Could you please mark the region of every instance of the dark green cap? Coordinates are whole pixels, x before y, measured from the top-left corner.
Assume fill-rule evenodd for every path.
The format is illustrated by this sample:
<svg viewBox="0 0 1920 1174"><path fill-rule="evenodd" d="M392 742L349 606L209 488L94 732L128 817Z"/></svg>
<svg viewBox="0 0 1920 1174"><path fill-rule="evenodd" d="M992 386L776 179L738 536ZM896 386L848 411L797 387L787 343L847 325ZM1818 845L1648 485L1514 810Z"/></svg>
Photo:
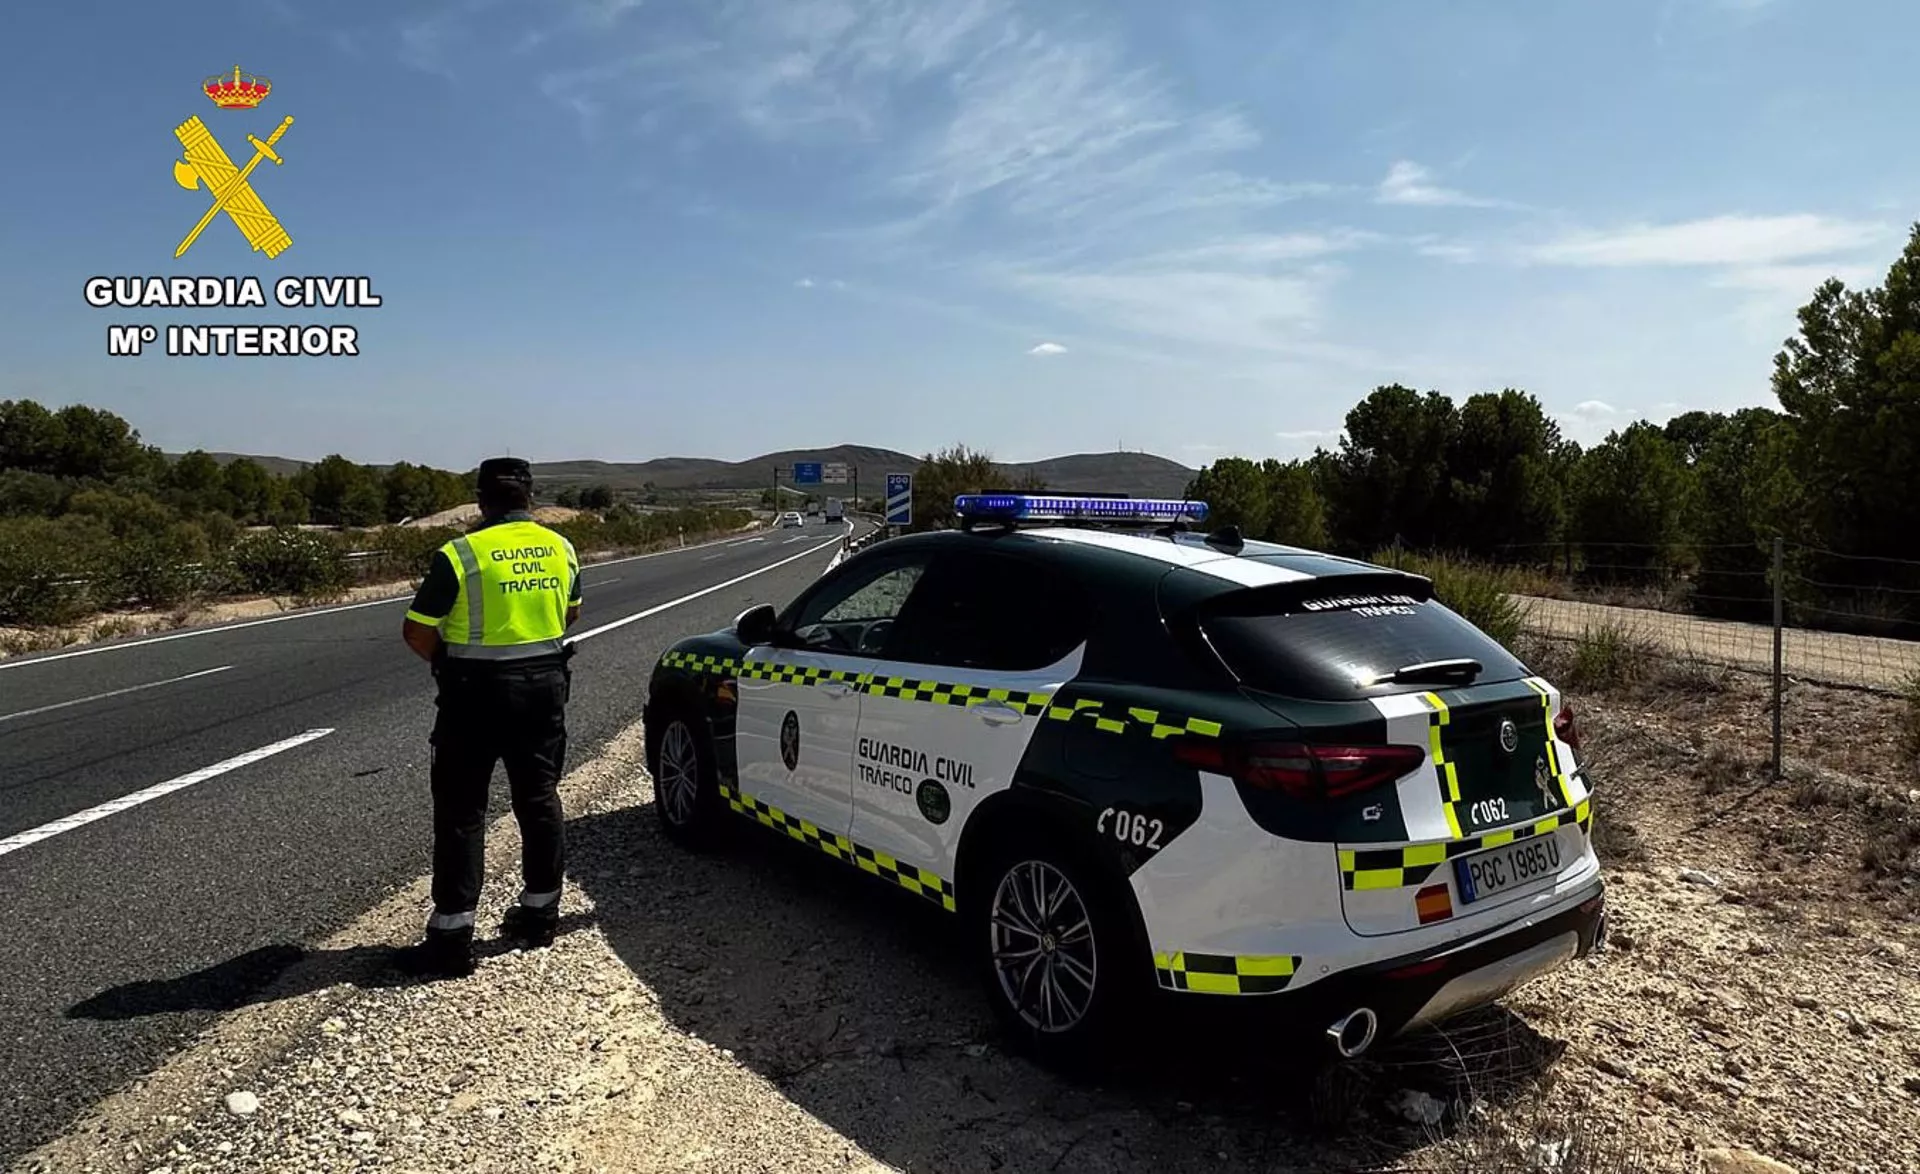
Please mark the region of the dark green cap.
<svg viewBox="0 0 1920 1174"><path fill-rule="evenodd" d="M533 479L530 464L522 458L498 457L482 461L479 467L477 481L480 488L508 484L515 484L530 487Z"/></svg>

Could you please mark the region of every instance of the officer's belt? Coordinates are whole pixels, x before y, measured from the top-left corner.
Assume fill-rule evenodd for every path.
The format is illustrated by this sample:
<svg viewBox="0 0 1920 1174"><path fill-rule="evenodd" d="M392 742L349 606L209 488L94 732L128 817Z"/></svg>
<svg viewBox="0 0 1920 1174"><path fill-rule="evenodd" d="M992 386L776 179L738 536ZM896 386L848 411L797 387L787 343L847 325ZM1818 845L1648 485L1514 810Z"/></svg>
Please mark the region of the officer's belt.
<svg viewBox="0 0 1920 1174"><path fill-rule="evenodd" d="M537 657L558 657L566 651L566 646L562 639L545 640L511 645L449 644L445 646L448 657L468 661L483 661L494 662L519 660Z"/></svg>

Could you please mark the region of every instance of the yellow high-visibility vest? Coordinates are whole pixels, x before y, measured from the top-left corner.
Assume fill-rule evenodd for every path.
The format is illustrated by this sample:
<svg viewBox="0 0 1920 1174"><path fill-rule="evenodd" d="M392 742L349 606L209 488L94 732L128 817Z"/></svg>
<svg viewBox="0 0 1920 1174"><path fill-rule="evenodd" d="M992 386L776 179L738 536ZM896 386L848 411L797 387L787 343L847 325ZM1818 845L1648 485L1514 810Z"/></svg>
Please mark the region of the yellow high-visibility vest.
<svg viewBox="0 0 1920 1174"><path fill-rule="evenodd" d="M458 576L459 590L451 610L439 626L449 657L490 660L508 660L561 652L569 602L579 571L579 560L569 539L532 521L505 521L452 540L442 548Z"/></svg>

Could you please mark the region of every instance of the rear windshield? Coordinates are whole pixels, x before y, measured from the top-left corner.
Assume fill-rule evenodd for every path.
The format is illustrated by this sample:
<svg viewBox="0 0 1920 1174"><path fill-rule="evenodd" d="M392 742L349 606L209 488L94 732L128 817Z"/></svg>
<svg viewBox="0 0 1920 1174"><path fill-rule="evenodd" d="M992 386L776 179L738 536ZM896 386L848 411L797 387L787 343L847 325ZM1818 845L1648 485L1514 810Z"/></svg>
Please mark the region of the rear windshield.
<svg viewBox="0 0 1920 1174"><path fill-rule="evenodd" d="M1440 603L1389 593L1325 594L1276 604L1250 596L1200 619L1201 630L1227 665L1247 686L1287 696L1319 700L1342 700L1428 690L1447 682L1362 684L1366 680L1413 664L1466 658L1483 665L1478 684L1526 677L1526 669L1496 642Z"/></svg>

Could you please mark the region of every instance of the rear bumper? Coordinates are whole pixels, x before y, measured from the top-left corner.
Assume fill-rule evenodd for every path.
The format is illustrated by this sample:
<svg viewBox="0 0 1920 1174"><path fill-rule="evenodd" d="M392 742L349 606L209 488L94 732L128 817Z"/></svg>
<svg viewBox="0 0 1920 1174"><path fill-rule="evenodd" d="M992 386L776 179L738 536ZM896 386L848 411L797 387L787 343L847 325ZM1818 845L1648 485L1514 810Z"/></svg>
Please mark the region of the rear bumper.
<svg viewBox="0 0 1920 1174"><path fill-rule="evenodd" d="M1367 964L1332 974L1299 988L1258 995L1221 995L1160 991L1168 1011L1202 1031L1228 1031L1230 1037L1246 1039L1249 1027L1263 1043L1270 1035L1302 1035L1324 1040L1327 1027L1358 1009L1368 1008L1378 1020L1377 1041L1498 1000L1524 983L1604 948L1606 933L1604 885L1598 880L1556 910L1491 931L1487 936Z"/></svg>

